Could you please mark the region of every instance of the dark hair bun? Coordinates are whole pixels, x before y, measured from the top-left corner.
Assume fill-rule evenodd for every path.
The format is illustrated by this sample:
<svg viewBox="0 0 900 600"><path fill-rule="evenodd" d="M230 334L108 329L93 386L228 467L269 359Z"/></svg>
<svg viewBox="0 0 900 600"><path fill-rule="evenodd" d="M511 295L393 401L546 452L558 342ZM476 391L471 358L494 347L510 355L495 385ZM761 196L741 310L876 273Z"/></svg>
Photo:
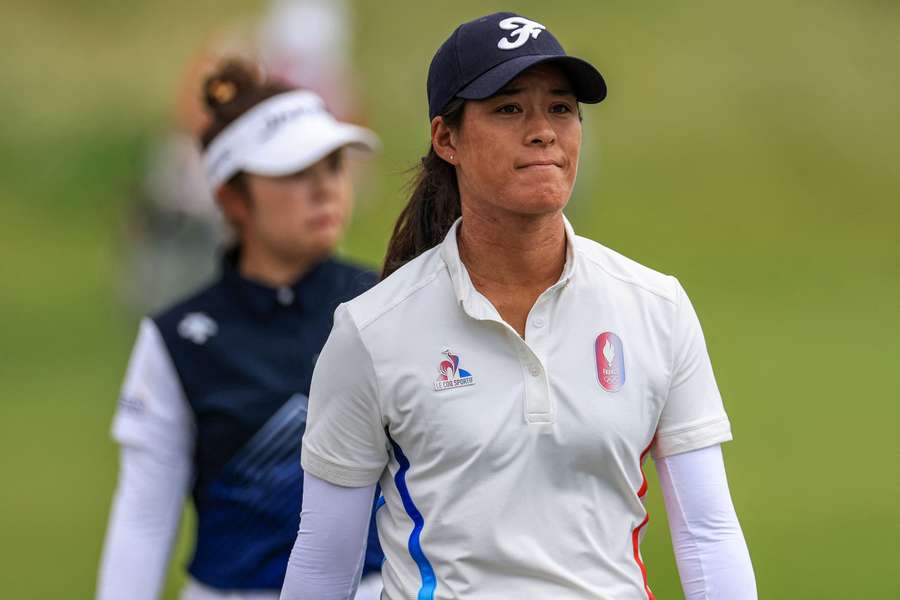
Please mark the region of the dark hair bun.
<svg viewBox="0 0 900 600"><path fill-rule="evenodd" d="M251 63L238 59L230 59L223 62L204 82L202 91L205 104L212 118L210 124L200 137L201 144L204 148L228 125L248 110L262 101L275 95L288 91L293 88L280 82L264 80L258 67Z"/></svg>
<svg viewBox="0 0 900 600"><path fill-rule="evenodd" d="M236 60L229 60L221 65L216 71L207 78L204 84L204 99L207 107L215 120L229 122L235 119L255 103L258 98L261 79L258 70L250 64Z"/></svg>

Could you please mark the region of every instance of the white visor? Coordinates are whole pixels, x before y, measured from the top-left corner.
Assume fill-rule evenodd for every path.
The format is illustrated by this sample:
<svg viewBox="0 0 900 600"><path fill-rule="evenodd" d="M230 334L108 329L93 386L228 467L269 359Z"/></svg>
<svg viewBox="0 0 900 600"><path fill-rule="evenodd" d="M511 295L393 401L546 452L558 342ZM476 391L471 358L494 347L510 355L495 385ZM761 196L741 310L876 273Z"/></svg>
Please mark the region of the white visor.
<svg viewBox="0 0 900 600"><path fill-rule="evenodd" d="M338 121L327 111L321 98L310 91L298 90L277 95L258 104L239 117L212 140L203 157L204 166L210 186L214 192L237 173L242 171L269 176L284 176L301 171L343 146L353 146L370 152L379 148L379 140L373 132L367 129Z"/></svg>

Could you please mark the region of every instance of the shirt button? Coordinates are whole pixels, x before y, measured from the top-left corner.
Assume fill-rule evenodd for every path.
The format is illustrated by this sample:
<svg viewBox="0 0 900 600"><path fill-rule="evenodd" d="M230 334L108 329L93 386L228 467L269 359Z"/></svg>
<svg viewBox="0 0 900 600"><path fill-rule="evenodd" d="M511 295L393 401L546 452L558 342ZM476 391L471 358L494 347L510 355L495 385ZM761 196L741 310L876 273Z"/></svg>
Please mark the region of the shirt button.
<svg viewBox="0 0 900 600"><path fill-rule="evenodd" d="M543 318L539 317L535 319L533 323L536 328L540 328L544 326L545 322Z"/></svg>
<svg viewBox="0 0 900 600"><path fill-rule="evenodd" d="M294 293L292 289L286 286L282 286L277 289L276 296L278 302L283 306L288 306L292 304L294 300Z"/></svg>
<svg viewBox="0 0 900 600"><path fill-rule="evenodd" d="M536 365L531 365L528 370L530 374L534 377L538 377L539 376L541 372L540 368Z"/></svg>

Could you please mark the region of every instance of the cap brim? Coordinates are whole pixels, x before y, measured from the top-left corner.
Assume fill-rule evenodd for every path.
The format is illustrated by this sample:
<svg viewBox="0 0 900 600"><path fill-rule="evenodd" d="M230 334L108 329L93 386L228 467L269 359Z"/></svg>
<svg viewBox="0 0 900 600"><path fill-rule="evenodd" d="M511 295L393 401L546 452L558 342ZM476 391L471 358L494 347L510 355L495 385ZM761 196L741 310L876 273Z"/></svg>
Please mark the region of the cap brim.
<svg viewBox="0 0 900 600"><path fill-rule="evenodd" d="M599 103L606 97L607 91L605 80L596 68L586 61L575 57L567 56L529 55L513 58L496 66L477 77L456 94L460 98L475 100L484 99L494 95L504 87L508 82L527 69L538 64L551 63L558 64L563 70L574 87L577 100L584 103Z"/></svg>
<svg viewBox="0 0 900 600"><path fill-rule="evenodd" d="M289 175L306 169L341 147L350 147L369 152L375 152L380 146L378 137L368 129L328 119L305 119L293 125L284 127L275 137L261 144L243 160L242 170L259 175L274 176Z"/></svg>

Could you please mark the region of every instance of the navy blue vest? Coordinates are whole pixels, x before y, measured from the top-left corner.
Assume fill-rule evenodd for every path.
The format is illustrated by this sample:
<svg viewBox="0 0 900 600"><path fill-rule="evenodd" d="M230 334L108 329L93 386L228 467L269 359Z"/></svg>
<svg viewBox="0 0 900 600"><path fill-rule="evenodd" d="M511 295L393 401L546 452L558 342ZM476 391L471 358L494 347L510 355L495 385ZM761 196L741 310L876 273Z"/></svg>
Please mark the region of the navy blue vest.
<svg viewBox="0 0 900 600"><path fill-rule="evenodd" d="M188 570L197 581L221 589L280 589L298 529L302 492L300 442L305 426L309 390L314 363L331 330L333 313L337 305L362 293L377 281L375 273L332 259L318 265L292 286L272 288L244 278L236 270L234 253L225 259L221 278L212 285L154 318L169 352L194 415L196 430L193 498L197 515L196 547ZM383 558L372 524L364 572L380 569Z"/></svg>

